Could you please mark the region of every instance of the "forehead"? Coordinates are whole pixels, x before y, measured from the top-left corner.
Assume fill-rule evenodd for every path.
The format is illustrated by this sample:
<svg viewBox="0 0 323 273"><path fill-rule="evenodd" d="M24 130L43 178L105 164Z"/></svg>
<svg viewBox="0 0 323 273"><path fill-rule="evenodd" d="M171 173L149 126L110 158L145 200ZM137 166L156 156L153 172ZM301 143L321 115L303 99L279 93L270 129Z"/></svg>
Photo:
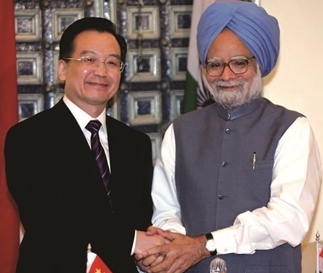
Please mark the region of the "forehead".
<svg viewBox="0 0 323 273"><path fill-rule="evenodd" d="M212 43L208 52L207 58L218 57L226 59L229 58L236 56L244 56L249 57L253 55L250 51L240 39L230 30L226 28L214 39Z"/></svg>
<svg viewBox="0 0 323 273"><path fill-rule="evenodd" d="M87 50L105 54L105 53L110 54L112 53L120 55L120 47L116 39L112 34L107 32L89 31L84 31L76 36L74 42L74 52L81 52Z"/></svg>

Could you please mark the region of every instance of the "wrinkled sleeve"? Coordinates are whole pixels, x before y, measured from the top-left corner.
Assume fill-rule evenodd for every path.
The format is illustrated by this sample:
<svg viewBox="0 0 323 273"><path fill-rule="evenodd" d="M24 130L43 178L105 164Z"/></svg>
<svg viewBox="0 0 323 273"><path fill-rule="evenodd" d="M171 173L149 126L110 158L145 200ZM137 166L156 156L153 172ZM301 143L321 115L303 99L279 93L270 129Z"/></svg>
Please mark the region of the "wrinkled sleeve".
<svg viewBox="0 0 323 273"><path fill-rule="evenodd" d="M152 192L152 197L154 205L154 210L152 220L153 225L162 229L187 234L181 222L180 207L177 197L175 179L175 142L173 126L171 123L165 134L161 147L161 151L157 160L156 160L153 177Z"/></svg>

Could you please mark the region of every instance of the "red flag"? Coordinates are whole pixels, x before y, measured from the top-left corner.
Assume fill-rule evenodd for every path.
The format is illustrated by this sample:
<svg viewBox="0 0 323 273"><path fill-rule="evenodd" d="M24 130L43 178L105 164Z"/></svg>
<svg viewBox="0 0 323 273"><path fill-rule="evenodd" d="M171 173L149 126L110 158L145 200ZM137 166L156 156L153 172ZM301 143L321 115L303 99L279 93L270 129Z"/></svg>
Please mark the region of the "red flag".
<svg viewBox="0 0 323 273"><path fill-rule="evenodd" d="M87 273L112 273L112 272L98 255L94 253L89 251L88 254L88 260L87 269Z"/></svg>
<svg viewBox="0 0 323 273"><path fill-rule="evenodd" d="M14 18L14 1L9 0L1 1L0 8L0 32L2 37L0 45L1 58L0 67L0 220L0 268L2 273L14 273L18 256L19 242L19 229L20 223L16 207L8 191L6 181L4 155L3 151L5 136L8 128L18 121L17 92L16 54Z"/></svg>
<svg viewBox="0 0 323 273"><path fill-rule="evenodd" d="M88 244L87 251L87 268L86 273L112 273L112 272L99 256L95 253L91 251L91 244Z"/></svg>

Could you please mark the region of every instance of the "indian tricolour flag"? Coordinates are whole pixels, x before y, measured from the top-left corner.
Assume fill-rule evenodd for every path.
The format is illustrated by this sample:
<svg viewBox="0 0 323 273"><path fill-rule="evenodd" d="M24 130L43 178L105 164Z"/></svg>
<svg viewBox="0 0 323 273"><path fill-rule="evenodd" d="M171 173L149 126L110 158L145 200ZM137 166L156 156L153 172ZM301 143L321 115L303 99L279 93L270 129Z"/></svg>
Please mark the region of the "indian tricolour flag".
<svg viewBox="0 0 323 273"><path fill-rule="evenodd" d="M323 273L323 246L319 243L321 242L317 241L317 257L316 262L317 260L316 269L316 273Z"/></svg>
<svg viewBox="0 0 323 273"><path fill-rule="evenodd" d="M197 97L199 93L201 100L207 100L207 94L203 95L204 92L197 92L203 90L203 86L201 78L201 68L199 62L196 39L197 27L201 15L208 6L212 3L217 1L211 0L194 0L193 5L192 17L191 22L191 29L189 45L187 65L187 70L185 92L184 96L183 109L184 113L197 109Z"/></svg>

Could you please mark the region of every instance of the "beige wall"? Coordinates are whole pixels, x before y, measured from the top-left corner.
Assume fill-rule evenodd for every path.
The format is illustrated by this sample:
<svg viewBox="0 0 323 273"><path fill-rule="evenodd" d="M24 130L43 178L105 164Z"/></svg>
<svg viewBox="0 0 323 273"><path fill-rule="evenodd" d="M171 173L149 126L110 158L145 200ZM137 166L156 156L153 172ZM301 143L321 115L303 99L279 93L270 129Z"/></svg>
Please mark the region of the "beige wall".
<svg viewBox="0 0 323 273"><path fill-rule="evenodd" d="M323 9L323 0L261 0L261 4L267 11L278 19L281 30L281 47L280 56L276 68L270 75L265 78L264 95L275 103L282 105L305 114L309 119L319 144L322 161L323 159L323 84L323 19L322 15ZM316 232L319 231L322 239L323 237L323 185L320 192L320 198L317 211L314 218L311 229L305 241L314 241Z"/></svg>

